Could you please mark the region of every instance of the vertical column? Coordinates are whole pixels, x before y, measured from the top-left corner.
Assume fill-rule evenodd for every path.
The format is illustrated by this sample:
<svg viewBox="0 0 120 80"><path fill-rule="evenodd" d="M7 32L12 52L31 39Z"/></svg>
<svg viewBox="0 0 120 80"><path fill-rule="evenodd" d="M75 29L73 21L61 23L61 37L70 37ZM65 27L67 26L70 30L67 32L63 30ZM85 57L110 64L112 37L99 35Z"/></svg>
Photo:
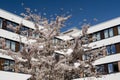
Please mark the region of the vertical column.
<svg viewBox="0 0 120 80"><path fill-rule="evenodd" d="M20 43L19 42L15 42L15 50L16 52L19 51L20 47Z"/></svg>
<svg viewBox="0 0 120 80"><path fill-rule="evenodd" d="M100 31L101 39L104 39L104 31Z"/></svg>
<svg viewBox="0 0 120 80"><path fill-rule="evenodd" d="M114 36L118 35L118 31L117 27L114 27L113 30Z"/></svg>
<svg viewBox="0 0 120 80"><path fill-rule="evenodd" d="M116 53L120 53L120 44L118 43L116 44L115 45L116 49Z"/></svg>
<svg viewBox="0 0 120 80"><path fill-rule="evenodd" d="M118 63L118 69L120 73L120 60Z"/></svg>
<svg viewBox="0 0 120 80"><path fill-rule="evenodd" d="M7 28L7 22L4 18L3 21L2 28L5 29Z"/></svg>
<svg viewBox="0 0 120 80"><path fill-rule="evenodd" d="M0 70L3 70L4 59L0 59Z"/></svg>

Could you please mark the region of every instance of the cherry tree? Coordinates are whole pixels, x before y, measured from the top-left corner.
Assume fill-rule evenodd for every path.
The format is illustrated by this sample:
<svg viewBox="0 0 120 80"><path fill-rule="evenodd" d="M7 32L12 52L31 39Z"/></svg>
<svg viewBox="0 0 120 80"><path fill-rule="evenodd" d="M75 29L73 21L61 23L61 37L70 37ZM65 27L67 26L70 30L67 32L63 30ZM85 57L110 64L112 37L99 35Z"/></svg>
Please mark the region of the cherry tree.
<svg viewBox="0 0 120 80"><path fill-rule="evenodd" d="M26 8L26 13L23 13L21 14L24 18L25 19L33 22L34 24L35 29L33 30L31 29L24 31L19 32L21 27L23 26L22 21L20 22L22 23L15 27L14 28L12 24L8 24L7 27L14 30L16 32L22 33L22 35L24 35L28 34L26 37L28 42L32 40L34 41L29 43L24 44L24 46L21 50L17 52L14 52L5 46L5 41L2 37L0 40L1 45L2 49L4 49L7 51L0 51L4 54L6 54L10 56L15 60L15 64L9 67L11 67L15 69L15 72L20 72L25 73L33 75L32 76L30 80L69 80L74 79L80 77L84 77L85 75L89 76L93 76L97 77L99 74L97 70L95 65L93 65L94 61L102 57L106 52L105 46L95 50L92 50L92 47L89 46L90 42L94 39L92 37L91 39L87 33L87 31L90 26L91 25L84 25L82 28L82 33L79 35L75 37L73 36L68 36L72 38L72 40L61 40L61 42L55 42L55 39L58 39L58 36L62 36L61 35L60 29L63 28L65 21L69 19L72 16L57 16L54 21L50 21L46 18L42 18L40 15L34 14L33 14L29 8ZM87 56L87 59L85 60L82 59L82 56ZM20 45L21 43L21 36L19 36L20 40ZM40 24L42 27L41 29L39 26ZM65 54L68 53L70 54Z"/></svg>

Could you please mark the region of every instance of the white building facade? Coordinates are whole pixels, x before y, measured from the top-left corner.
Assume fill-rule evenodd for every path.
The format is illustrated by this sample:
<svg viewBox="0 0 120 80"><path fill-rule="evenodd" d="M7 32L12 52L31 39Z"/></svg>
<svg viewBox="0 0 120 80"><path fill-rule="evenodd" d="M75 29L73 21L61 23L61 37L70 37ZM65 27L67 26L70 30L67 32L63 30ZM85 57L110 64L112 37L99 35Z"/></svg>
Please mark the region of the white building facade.
<svg viewBox="0 0 120 80"><path fill-rule="evenodd" d="M28 32L26 35L22 35L22 33L13 31L13 30L7 27L8 24L12 24L16 27L17 25L21 24L23 25L20 30L22 31L32 29L34 29L34 24L31 22L23 19L23 18L8 12L1 9L0 10L0 38L6 39L5 40L6 46L12 50L12 51L16 52L20 50L22 48L23 44L24 44L28 43L26 42L27 40L26 36L30 34ZM0 54L0 80L28 80L31 76L32 75L21 73L17 73L13 70L15 69L9 68L7 67L12 66L10 65L14 64L14 60L9 56L5 55L1 53ZM21 37L21 44L19 43L20 41L20 35ZM0 48L1 50L1 46L0 44Z"/></svg>
<svg viewBox="0 0 120 80"><path fill-rule="evenodd" d="M106 46L107 50L107 53L105 54L106 56L102 58L95 61L94 65L97 65L100 69L101 71L104 75L100 78L93 78L93 80L119 80L120 72L120 53L119 55L120 51L120 25L119 20L120 22L120 17L113 19L102 23L91 27L88 31L89 34L93 37L95 36L97 39L90 44L90 46L96 45L96 46L92 48L94 49L99 48L103 46ZM89 78L84 79L87 80L89 80ZM82 79L77 79L80 80L84 80Z"/></svg>
<svg viewBox="0 0 120 80"><path fill-rule="evenodd" d="M92 26L88 29L88 33L91 38L94 37L96 37L96 40L94 40L88 45L93 48L91 49L96 49L102 47L102 46L106 46L107 50L107 54L106 52L105 57L99 59L95 61L94 65L98 66L103 75L101 76L103 77L97 78L93 77L89 77L74 79L75 80L119 80L120 72L120 17L117 18L113 19L99 24L94 26ZM73 38L69 35L76 36L81 34L81 30L72 29L68 31L62 34L64 34L64 35L60 37L59 38L63 40L69 40ZM83 60L85 59L83 56Z"/></svg>

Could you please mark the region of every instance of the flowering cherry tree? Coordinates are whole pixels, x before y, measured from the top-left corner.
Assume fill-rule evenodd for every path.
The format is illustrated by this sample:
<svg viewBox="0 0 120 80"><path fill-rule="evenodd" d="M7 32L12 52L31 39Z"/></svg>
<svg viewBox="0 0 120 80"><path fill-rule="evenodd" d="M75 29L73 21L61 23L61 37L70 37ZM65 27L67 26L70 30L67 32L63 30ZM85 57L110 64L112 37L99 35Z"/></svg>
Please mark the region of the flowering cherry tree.
<svg viewBox="0 0 120 80"><path fill-rule="evenodd" d="M103 56L104 53L106 53L106 51L105 47L99 48L101 49L92 50L92 49L89 45L89 44L93 39L88 36L87 31L90 25L84 25L82 28L82 34L79 35L75 37L74 36L70 36L74 41L69 40L63 41L65 40L60 40L63 42L56 42L53 40L57 39L57 36L62 36L59 34L61 34L60 30L64 25L65 21L71 17L72 16L57 16L55 20L54 21L50 21L46 18L42 18L42 17L36 14L31 13L31 10L28 8L26 8L26 13L23 13L21 14L24 18L25 19L33 22L34 24L35 29L34 30L30 29L26 31L21 31L22 35L24 35L29 34L26 37L28 41L33 40L32 42L24 44L24 46L21 50L17 52L13 52L13 51L6 47L5 41L2 37L0 40L1 45L2 49L4 49L7 51L2 51L3 54L6 54L10 56L15 60L15 64L9 67L11 67L15 69L15 72L21 72L29 74L33 75L32 76L30 80L69 80L80 77L84 77L85 75L90 76L98 76L98 73L96 69L96 66L93 65L94 61L98 59ZM6 26L16 32L19 32L21 27L24 25L22 23L15 27L14 28L12 24L9 24ZM82 60L82 55L87 56L88 59L84 60ZM21 36L19 36L20 38L20 44L21 42ZM39 26L40 24L42 27L41 29ZM64 53L69 53L69 55L67 54Z"/></svg>

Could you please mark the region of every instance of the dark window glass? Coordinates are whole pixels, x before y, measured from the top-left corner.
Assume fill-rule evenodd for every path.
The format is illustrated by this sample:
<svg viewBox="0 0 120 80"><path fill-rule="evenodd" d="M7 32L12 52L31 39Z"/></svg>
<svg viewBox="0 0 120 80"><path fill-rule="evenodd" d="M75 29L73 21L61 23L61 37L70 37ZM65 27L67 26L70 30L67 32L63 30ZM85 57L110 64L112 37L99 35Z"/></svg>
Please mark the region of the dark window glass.
<svg viewBox="0 0 120 80"><path fill-rule="evenodd" d="M116 63L113 63L113 66L114 72L119 72L118 65L117 61Z"/></svg>

